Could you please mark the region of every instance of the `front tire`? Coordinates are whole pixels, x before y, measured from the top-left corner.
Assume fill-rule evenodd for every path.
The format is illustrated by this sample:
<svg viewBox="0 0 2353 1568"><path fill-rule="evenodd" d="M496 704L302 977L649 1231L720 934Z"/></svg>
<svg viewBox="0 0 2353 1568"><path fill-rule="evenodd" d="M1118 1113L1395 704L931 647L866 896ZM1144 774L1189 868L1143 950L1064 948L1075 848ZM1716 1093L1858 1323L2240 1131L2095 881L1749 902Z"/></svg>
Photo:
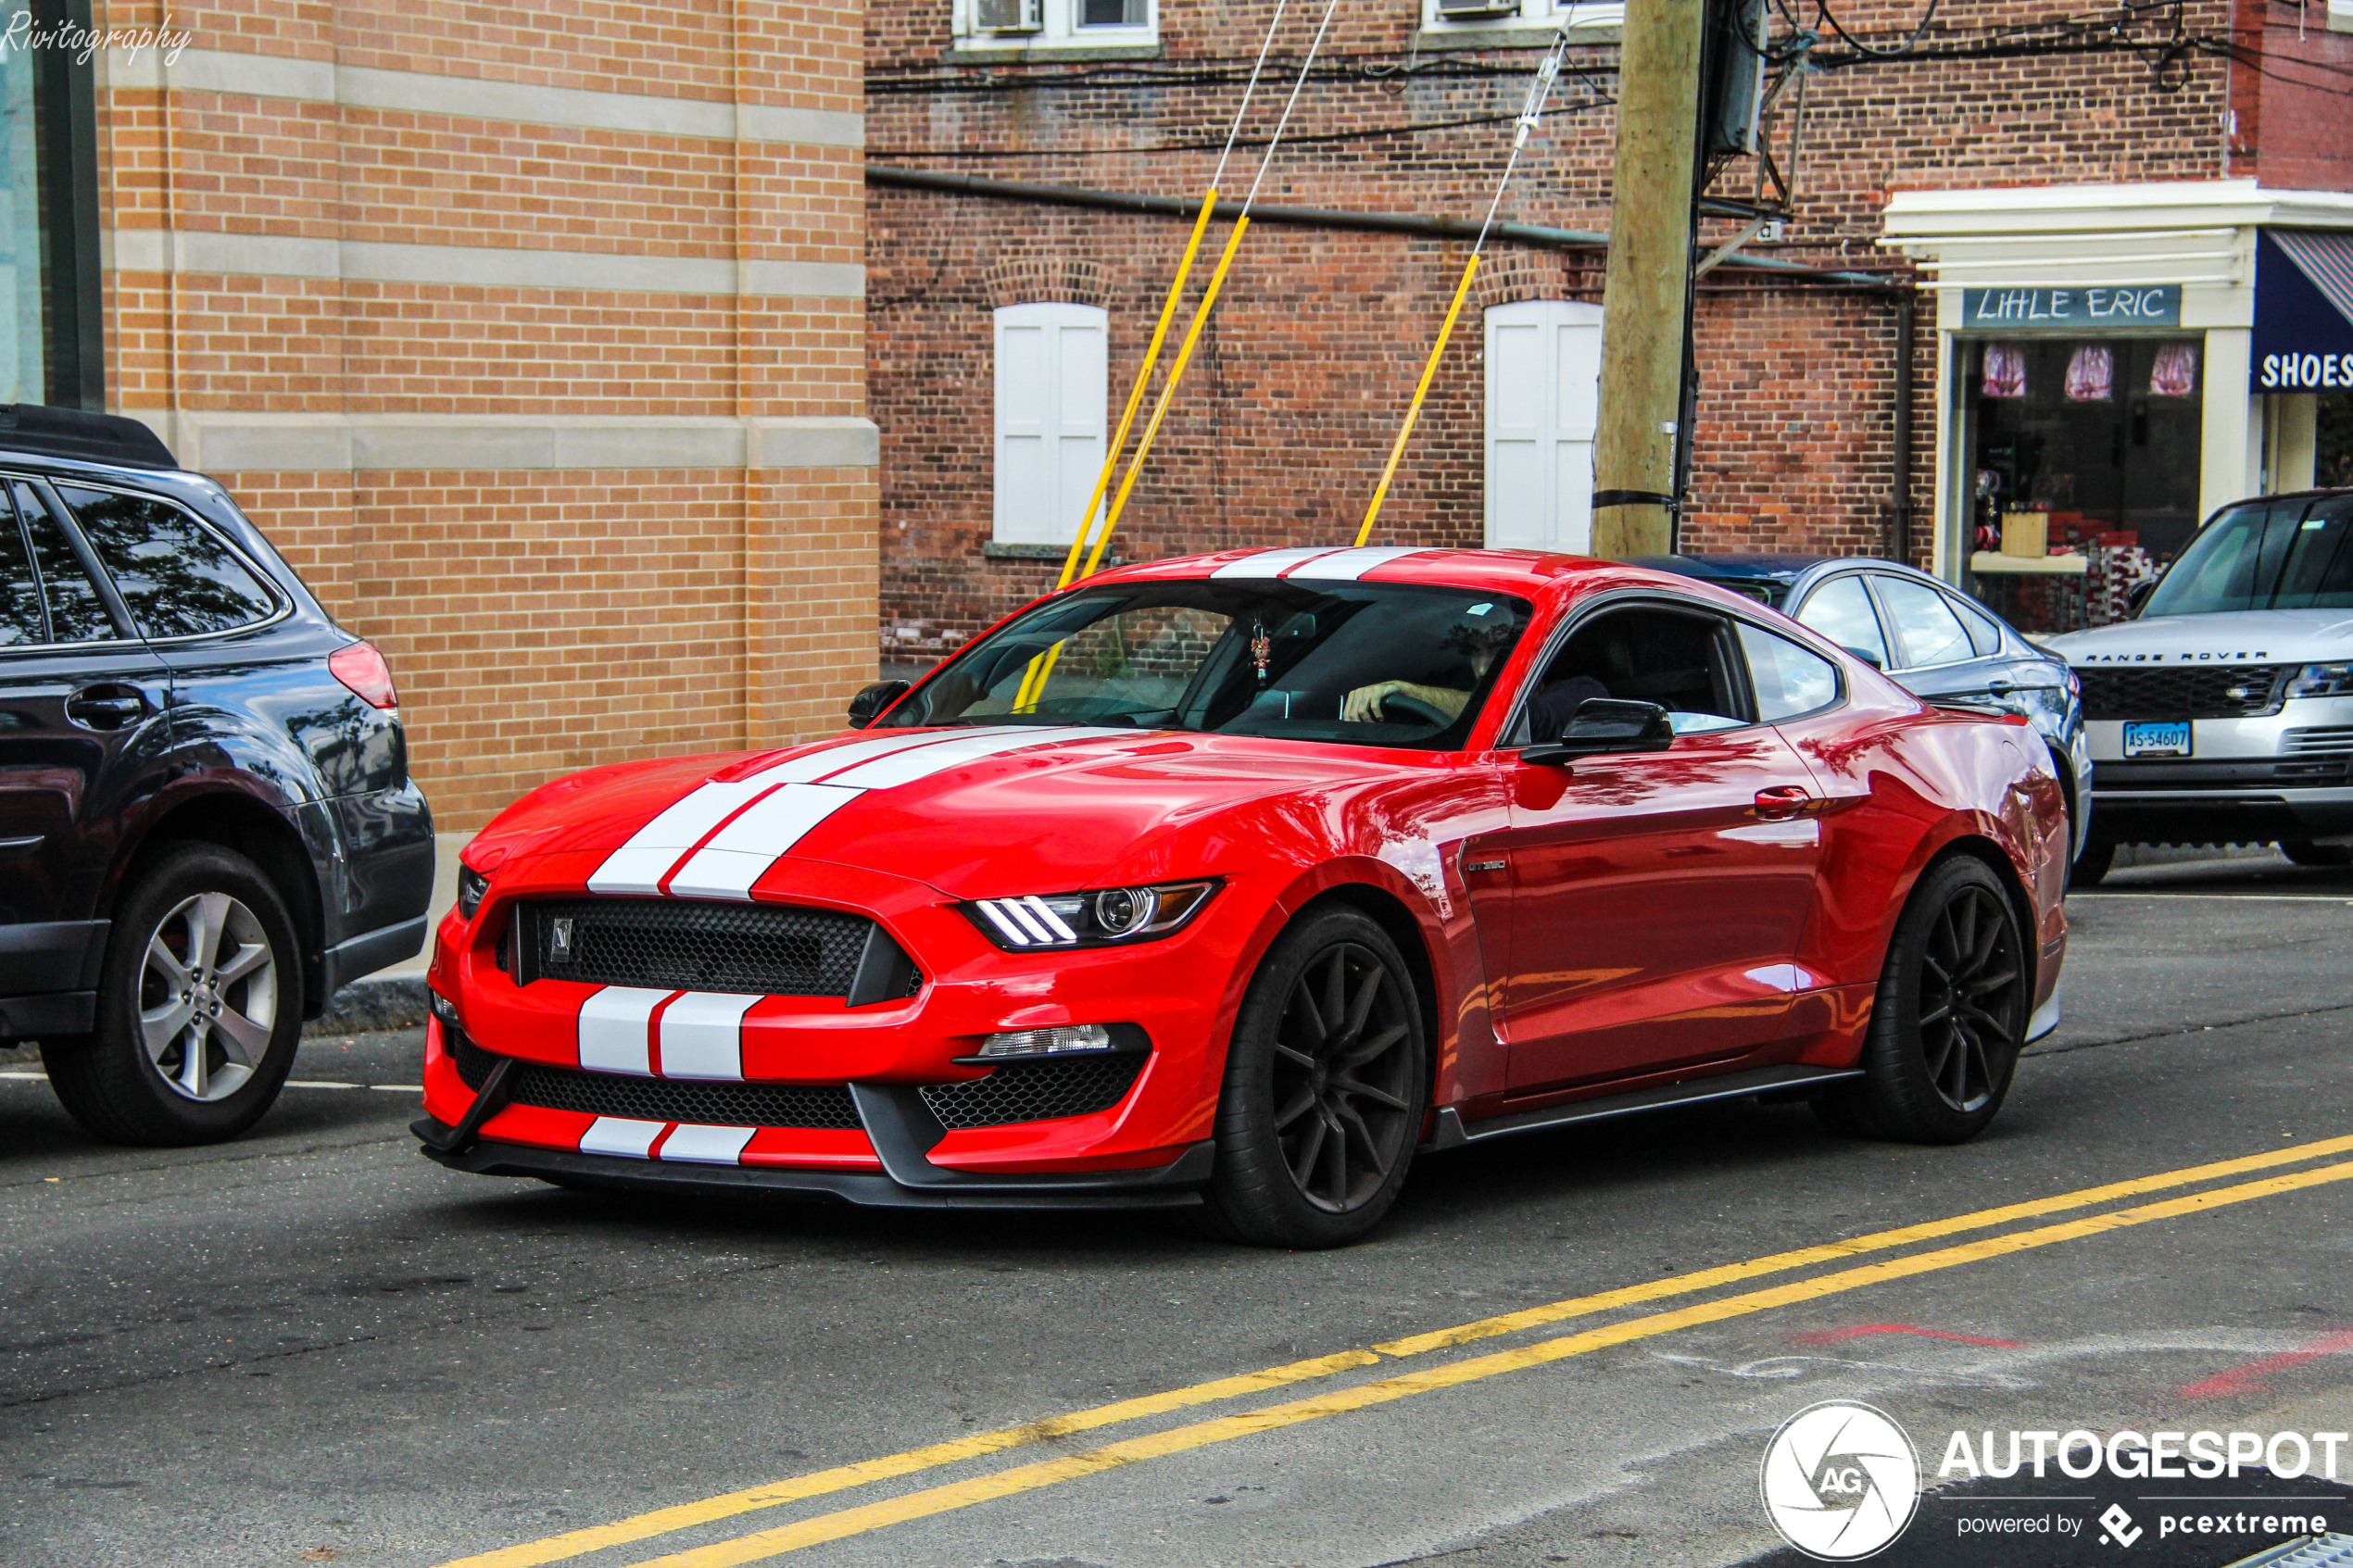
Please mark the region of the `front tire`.
<svg viewBox="0 0 2353 1568"><path fill-rule="evenodd" d="M1822 1121L1837 1133L1921 1144L1951 1144L1971 1139L1994 1120L2009 1090L2032 1006L2024 937L2004 884L1982 861L1962 854L1933 866L1916 887L1900 918L1885 961L1862 1059L1864 1079L1840 1086L1817 1103Z"/></svg>
<svg viewBox="0 0 2353 1568"><path fill-rule="evenodd" d="M293 1064L304 1013L300 953L283 897L256 866L243 856L208 845L189 845L172 848L139 877L118 903L97 996L95 1028L85 1036L44 1043L44 1061L55 1093L82 1128L107 1141L137 1146L186 1146L226 1140L245 1132L272 1104Z"/></svg>
<svg viewBox="0 0 2353 1568"><path fill-rule="evenodd" d="M2069 882L2070 888L2095 886L2106 878L2112 867L2117 845L2094 839L2086 842L2081 854L2076 857L2070 868Z"/></svg>
<svg viewBox="0 0 2353 1568"><path fill-rule="evenodd" d="M1294 924L1275 943L1253 978L1237 1020L1214 1125L1215 1172L1205 1198L1210 1230L1238 1240L1269 1247L1327 1248L1359 1240L1386 1216L1403 1185L1419 1135L1428 1096L1428 1053L1420 1008L1410 972L1394 942L1376 922L1351 907L1327 907Z"/></svg>
<svg viewBox="0 0 2353 1568"><path fill-rule="evenodd" d="M2311 841L2282 841L2279 847L2285 857L2296 865L2305 867L2341 868L2353 864L2353 847L2341 844L2323 844Z"/></svg>

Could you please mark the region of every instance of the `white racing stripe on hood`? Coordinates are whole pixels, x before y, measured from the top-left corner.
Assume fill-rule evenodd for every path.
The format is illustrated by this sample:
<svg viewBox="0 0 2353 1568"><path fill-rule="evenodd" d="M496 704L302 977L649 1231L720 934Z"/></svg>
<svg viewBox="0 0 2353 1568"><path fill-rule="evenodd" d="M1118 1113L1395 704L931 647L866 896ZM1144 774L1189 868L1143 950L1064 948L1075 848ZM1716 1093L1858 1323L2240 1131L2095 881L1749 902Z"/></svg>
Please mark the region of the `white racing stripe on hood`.
<svg viewBox="0 0 2353 1568"><path fill-rule="evenodd" d="M1211 575L1215 579L1273 578L1303 562L1339 552L1340 546L1319 546L1315 547L1292 547L1266 550L1216 569Z"/></svg>
<svg viewBox="0 0 2353 1568"><path fill-rule="evenodd" d="M674 1161L723 1165L739 1164L741 1152L754 1135L755 1128L741 1126L722 1126L678 1123L661 1146L659 1158L665 1162Z"/></svg>
<svg viewBox="0 0 2353 1568"><path fill-rule="evenodd" d="M614 1156L642 1160L648 1159L652 1146L669 1124L665 1123L599 1116L582 1135L577 1148L584 1154Z"/></svg>
<svg viewBox="0 0 2353 1568"><path fill-rule="evenodd" d="M749 900L750 888L771 865L817 824L863 792L825 784L793 784L779 788L745 811L685 861L669 880L669 893L674 897Z"/></svg>
<svg viewBox="0 0 2353 1568"><path fill-rule="evenodd" d="M659 1024L662 1077L673 1079L742 1082L742 1022L745 1013L762 997L753 995L688 992L678 996L663 1012Z"/></svg>
<svg viewBox="0 0 2353 1568"><path fill-rule="evenodd" d="M736 781L706 783L688 792L648 822L599 864L587 882L590 892L608 895L658 895L663 879L683 857L735 814L784 784L809 782L852 766L937 743L972 738L972 731L928 731L855 742L792 758ZM983 733L1004 733L1001 726Z"/></svg>
<svg viewBox="0 0 2353 1568"><path fill-rule="evenodd" d="M1423 547L1390 547L1351 548L1320 556L1299 566L1284 574L1287 580L1356 581L1373 570L1403 558L1426 552Z"/></svg>
<svg viewBox="0 0 2353 1568"><path fill-rule="evenodd" d="M1092 726L1044 727L1030 726L961 736L948 744L886 758L827 777L827 787L885 788L915 782L955 766L1030 746L1110 736L1138 737L1139 731Z"/></svg>

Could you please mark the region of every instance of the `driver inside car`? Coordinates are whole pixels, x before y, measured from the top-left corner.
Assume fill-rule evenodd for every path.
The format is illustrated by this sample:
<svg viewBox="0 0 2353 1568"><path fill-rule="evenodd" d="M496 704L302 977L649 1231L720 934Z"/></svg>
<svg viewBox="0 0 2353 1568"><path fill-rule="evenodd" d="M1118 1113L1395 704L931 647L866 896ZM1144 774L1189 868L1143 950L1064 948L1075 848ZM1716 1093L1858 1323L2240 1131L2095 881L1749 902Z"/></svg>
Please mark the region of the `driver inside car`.
<svg viewBox="0 0 2353 1568"><path fill-rule="evenodd" d="M1491 664L1497 650L1511 640L1507 629L1490 629L1466 618L1447 632L1444 646L1467 653L1471 669L1471 685L1465 689L1396 680L1382 681L1355 688L1344 698L1341 718L1350 722L1395 721L1383 710L1387 698L1402 695L1443 714L1449 722L1458 718ZM1547 736L1559 733L1579 705L1588 698L1611 696L1609 686L1583 672L1562 675L1557 670L1529 702L1535 734Z"/></svg>

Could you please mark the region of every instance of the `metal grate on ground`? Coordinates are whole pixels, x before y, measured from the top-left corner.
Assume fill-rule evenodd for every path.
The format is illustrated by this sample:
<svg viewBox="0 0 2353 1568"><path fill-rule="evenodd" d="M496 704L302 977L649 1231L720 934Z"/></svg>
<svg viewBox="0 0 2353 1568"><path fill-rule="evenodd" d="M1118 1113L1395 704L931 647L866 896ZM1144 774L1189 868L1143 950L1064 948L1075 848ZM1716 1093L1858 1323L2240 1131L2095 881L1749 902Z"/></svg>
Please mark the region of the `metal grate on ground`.
<svg viewBox="0 0 2353 1568"><path fill-rule="evenodd" d="M2225 1568L2353 1568L2353 1535L2332 1533L2286 1542L2230 1563Z"/></svg>

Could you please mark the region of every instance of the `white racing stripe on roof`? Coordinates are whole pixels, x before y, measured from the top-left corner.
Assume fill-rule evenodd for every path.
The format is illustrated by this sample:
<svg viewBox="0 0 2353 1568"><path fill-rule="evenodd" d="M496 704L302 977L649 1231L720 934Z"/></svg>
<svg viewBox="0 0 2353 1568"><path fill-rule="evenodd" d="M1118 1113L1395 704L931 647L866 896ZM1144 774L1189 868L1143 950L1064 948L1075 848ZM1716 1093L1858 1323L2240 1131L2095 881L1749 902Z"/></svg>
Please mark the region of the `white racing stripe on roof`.
<svg viewBox="0 0 2353 1568"><path fill-rule="evenodd" d="M885 758L828 777L827 786L887 788L917 781L958 765L1027 747L1105 737L1138 738L1140 731L1097 726L1031 727L994 730L987 734L961 736L952 743Z"/></svg>
<svg viewBox="0 0 2353 1568"><path fill-rule="evenodd" d="M1338 546L1295 547L1266 550L1219 568L1210 575L1216 579L1251 578L1269 578L1283 574L1287 570L1316 558L1336 553Z"/></svg>
<svg viewBox="0 0 2353 1568"><path fill-rule="evenodd" d="M649 1149L669 1123L663 1123L599 1116L596 1119L582 1135L577 1148L584 1154L616 1156L642 1160L649 1158Z"/></svg>
<svg viewBox="0 0 2353 1568"><path fill-rule="evenodd" d="M749 899L750 888L776 859L786 853L813 827L862 793L828 784L787 784L743 812L683 863L670 880L669 891L673 897Z"/></svg>
<svg viewBox="0 0 2353 1568"><path fill-rule="evenodd" d="M742 1018L761 997L755 995L689 992L677 997L663 1012L659 1023L662 1076L666 1078L740 1082L742 1078Z"/></svg>
<svg viewBox="0 0 2353 1568"><path fill-rule="evenodd" d="M1350 548L1321 556L1285 573L1289 580L1356 581L1377 568L1402 558L1425 552L1423 547L1389 547Z"/></svg>
<svg viewBox="0 0 2353 1568"><path fill-rule="evenodd" d="M673 993L668 989L608 986L591 995L582 1005L576 1022L579 1064L584 1070L649 1076L652 1072L648 1046L648 1023L655 1008Z"/></svg>
<svg viewBox="0 0 2353 1568"><path fill-rule="evenodd" d="M740 1154L754 1134L755 1128L682 1123L675 1126L661 1148L661 1160L724 1165L740 1164Z"/></svg>

